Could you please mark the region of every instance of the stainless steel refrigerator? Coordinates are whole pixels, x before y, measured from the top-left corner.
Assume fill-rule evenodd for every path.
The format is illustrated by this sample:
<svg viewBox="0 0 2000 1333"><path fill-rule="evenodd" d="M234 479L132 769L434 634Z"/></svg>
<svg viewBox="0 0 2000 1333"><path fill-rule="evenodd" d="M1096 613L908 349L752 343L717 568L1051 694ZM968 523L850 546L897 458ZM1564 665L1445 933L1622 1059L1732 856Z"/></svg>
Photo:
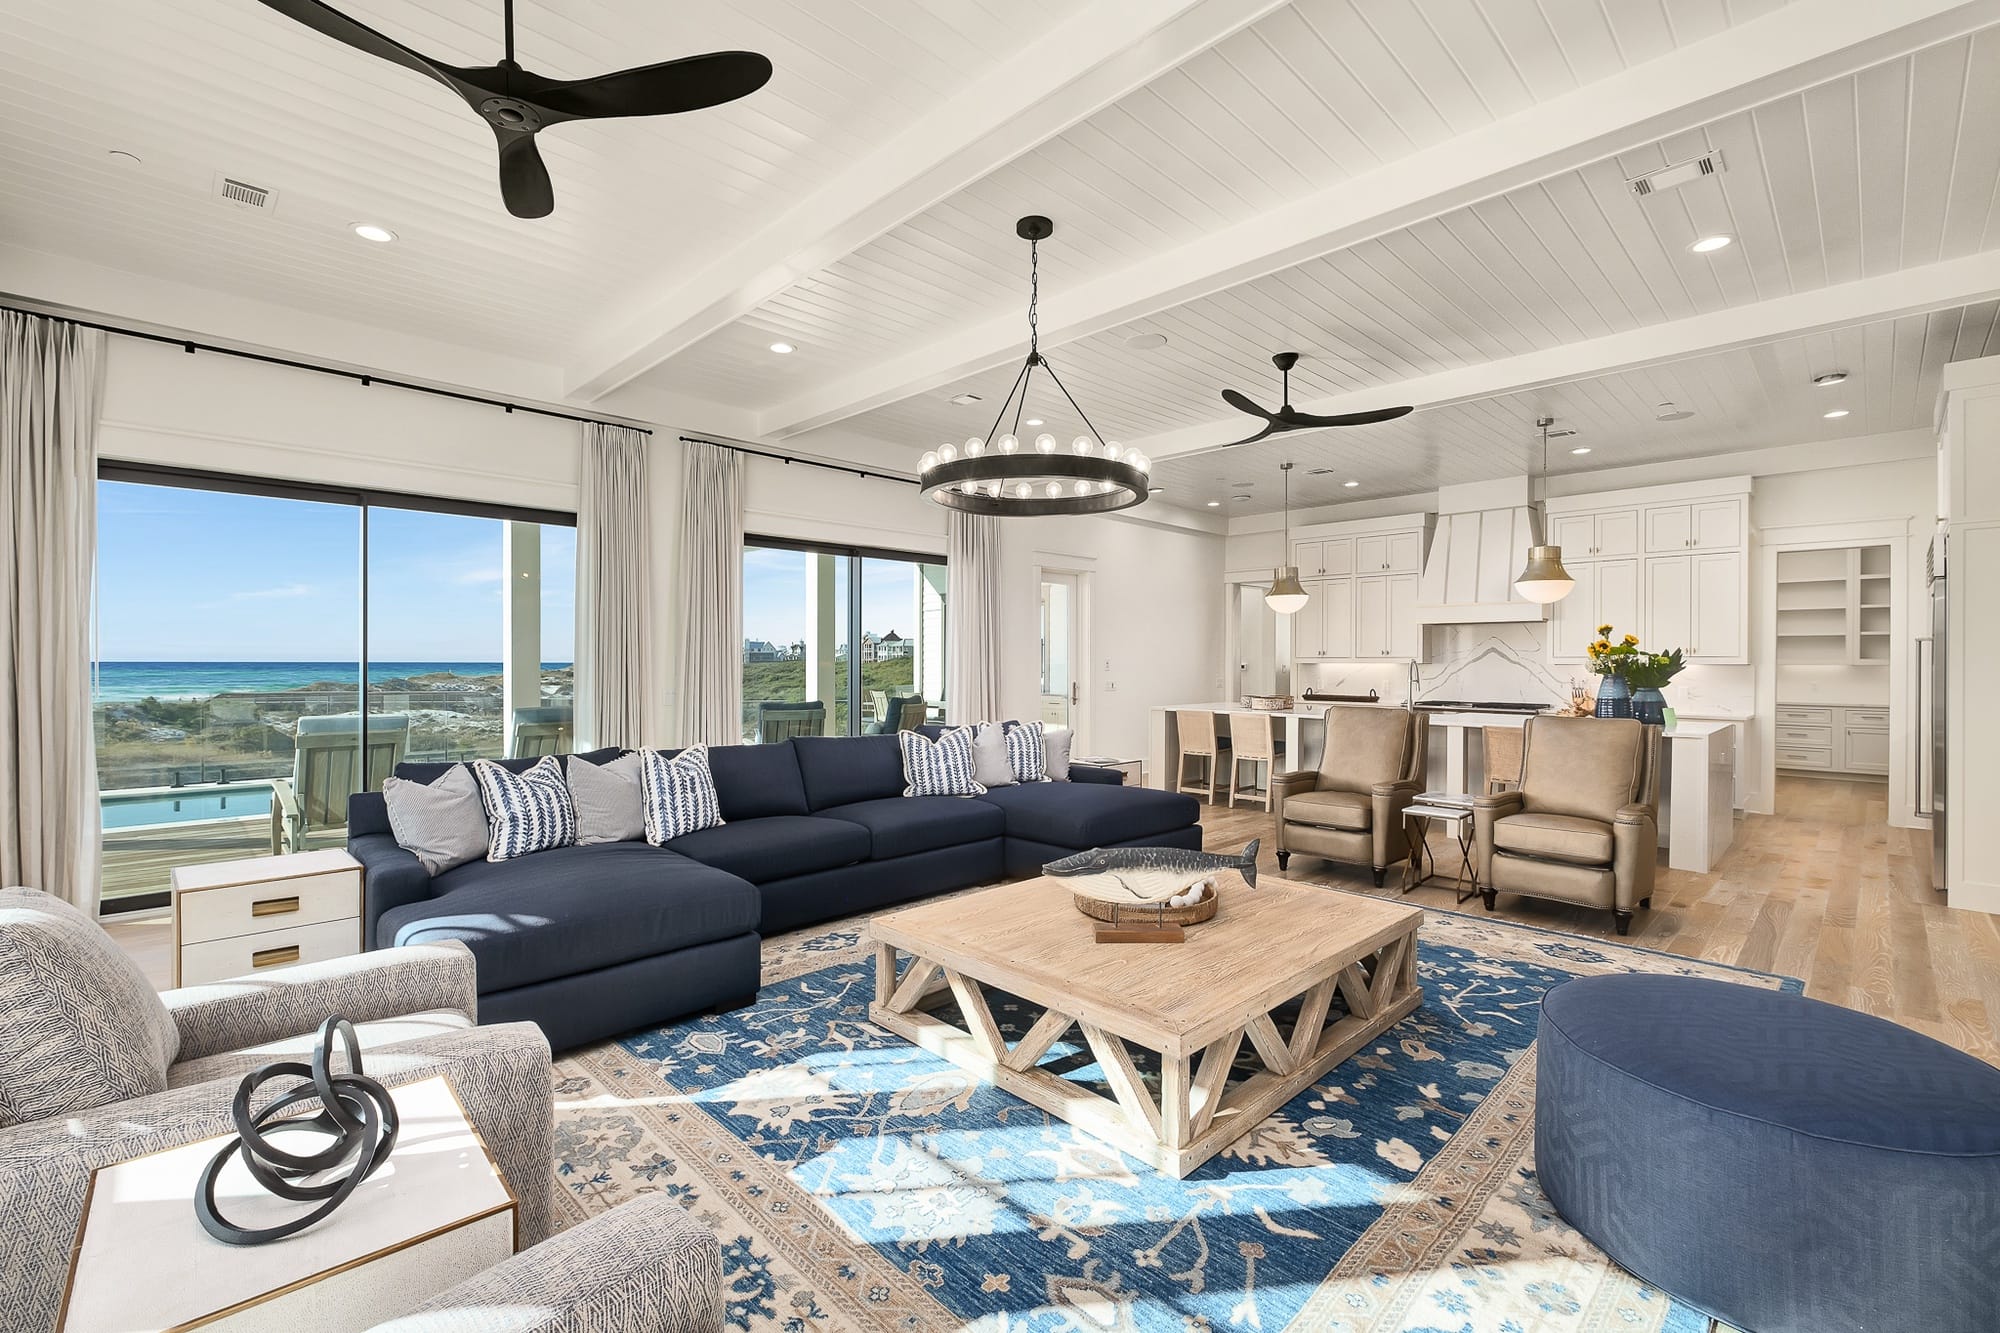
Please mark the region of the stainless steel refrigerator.
<svg viewBox="0 0 2000 1333"><path fill-rule="evenodd" d="M1933 842L1932 887L1940 892L1947 889L1947 703L1946 670L1948 631L1947 531L1941 526L1933 538L1927 560L1931 598L1931 635L1917 640L1916 682L1918 693L1918 715L1915 728L1918 738L1916 812L1930 817Z"/></svg>

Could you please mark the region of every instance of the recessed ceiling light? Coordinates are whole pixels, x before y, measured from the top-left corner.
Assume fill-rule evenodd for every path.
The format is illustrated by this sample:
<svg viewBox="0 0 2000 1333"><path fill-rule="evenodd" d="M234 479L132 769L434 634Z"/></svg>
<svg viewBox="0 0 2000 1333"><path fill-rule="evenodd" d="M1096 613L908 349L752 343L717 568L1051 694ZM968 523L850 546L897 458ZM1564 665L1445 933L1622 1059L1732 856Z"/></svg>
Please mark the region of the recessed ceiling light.
<svg viewBox="0 0 2000 1333"><path fill-rule="evenodd" d="M362 239L376 243L389 243L397 240L397 234L389 229L372 223L356 223L351 226L353 233Z"/></svg>
<svg viewBox="0 0 2000 1333"><path fill-rule="evenodd" d="M1212 500L1207 503L1207 507L1219 507L1222 502L1218 500Z"/></svg>
<svg viewBox="0 0 2000 1333"><path fill-rule="evenodd" d="M1167 345L1169 340L1166 335L1158 333L1142 333L1126 338L1126 346L1133 350L1156 350Z"/></svg>
<svg viewBox="0 0 2000 1333"><path fill-rule="evenodd" d="M1232 495L1231 499L1239 502L1252 500L1252 496L1248 494L1239 493Z"/></svg>
<svg viewBox="0 0 2000 1333"><path fill-rule="evenodd" d="M1735 238L1732 234L1718 233L1698 238L1687 247L1692 253L1703 254L1711 253L1724 249L1733 243Z"/></svg>
<svg viewBox="0 0 2000 1333"><path fill-rule="evenodd" d="M1850 414L1848 409L1838 408L1823 413L1823 419L1835 419L1842 418Z"/></svg>
<svg viewBox="0 0 2000 1333"><path fill-rule="evenodd" d="M1591 447L1587 446L1580 446L1571 449L1570 452L1574 455L1588 455L1591 451Z"/></svg>
<svg viewBox="0 0 2000 1333"><path fill-rule="evenodd" d="M787 342L780 341L770 344L769 351L778 354L790 354L796 350L794 345Z"/></svg>
<svg viewBox="0 0 2000 1333"><path fill-rule="evenodd" d="M1656 420L1663 422L1675 422L1691 418L1694 414L1691 410L1678 408L1671 400L1656 405Z"/></svg>
<svg viewBox="0 0 2000 1333"><path fill-rule="evenodd" d="M971 393L962 393L952 397L949 401L954 404L963 405L975 404L982 401L981 396Z"/></svg>
<svg viewBox="0 0 2000 1333"><path fill-rule="evenodd" d="M121 161L136 164L140 163L144 160L138 155L127 150L115 149L109 149L108 155Z"/></svg>
<svg viewBox="0 0 2000 1333"><path fill-rule="evenodd" d="M1844 383L1849 377L1847 372L1843 370L1837 370L1828 372L1815 376L1812 381L1815 386L1828 387Z"/></svg>
<svg viewBox="0 0 2000 1333"><path fill-rule="evenodd" d="M1361 483L1357 480L1352 480L1352 479L1343 483L1345 488L1355 488L1359 487Z"/></svg>
<svg viewBox="0 0 2000 1333"><path fill-rule="evenodd" d="M1149 487L1149 494L1154 495L1165 493L1166 488L1158 486Z"/></svg>

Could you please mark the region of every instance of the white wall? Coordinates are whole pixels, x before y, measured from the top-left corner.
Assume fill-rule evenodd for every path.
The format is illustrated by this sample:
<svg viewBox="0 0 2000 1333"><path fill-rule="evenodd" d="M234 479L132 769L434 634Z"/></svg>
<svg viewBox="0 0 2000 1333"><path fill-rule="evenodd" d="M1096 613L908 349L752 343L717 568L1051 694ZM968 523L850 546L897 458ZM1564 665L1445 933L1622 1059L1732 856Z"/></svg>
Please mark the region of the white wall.
<svg viewBox="0 0 2000 1333"><path fill-rule="evenodd" d="M101 452L108 459L570 511L578 504L579 427L572 422L336 379L315 373L114 336L110 344ZM1091 729L1087 748L1143 755L1148 706L1215 693L1221 657L1223 537L1192 526L1205 520L1162 508L1162 518L1037 519L1005 524L1002 695L1011 714L1038 715L1039 568L1075 569L1085 574ZM946 514L910 485L753 457L746 460L746 531L754 535L880 547L943 556ZM645 740L661 746L678 742L675 705L679 655L680 432L658 426L652 440L653 565L658 612L652 624Z"/></svg>
<svg viewBox="0 0 2000 1333"><path fill-rule="evenodd" d="M1080 684L1087 698L1086 722L1077 739L1084 752L1136 759L1147 753L1151 707L1222 697L1225 612L1222 535L1168 522L1108 518L1008 520L1003 527L1002 701L1010 715L1039 716L1040 570L1076 571L1082 578L1087 643L1080 646Z"/></svg>

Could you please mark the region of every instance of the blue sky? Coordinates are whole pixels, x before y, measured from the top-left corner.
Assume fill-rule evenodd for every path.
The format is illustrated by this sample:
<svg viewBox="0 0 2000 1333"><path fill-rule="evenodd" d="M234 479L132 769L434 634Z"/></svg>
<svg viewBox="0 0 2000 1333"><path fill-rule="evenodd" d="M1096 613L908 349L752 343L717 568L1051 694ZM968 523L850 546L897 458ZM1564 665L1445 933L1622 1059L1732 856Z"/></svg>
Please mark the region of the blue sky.
<svg viewBox="0 0 2000 1333"><path fill-rule="evenodd" d="M100 658L112 661L354 661L359 657L359 510L349 506L106 481L99 486L98 631ZM499 520L376 508L370 534L371 657L378 661L498 661L502 655L502 524ZM543 660L565 662L573 659L575 530L553 526L543 529Z"/></svg>
<svg viewBox="0 0 2000 1333"><path fill-rule="evenodd" d="M807 620L807 561L819 558L803 552L752 547L744 555L744 638L767 641L780 646L805 639ZM892 630L907 638L915 632L915 596L918 566L902 561L863 559L863 629L882 636ZM846 638L845 605L849 583L847 558L834 558L838 643Z"/></svg>

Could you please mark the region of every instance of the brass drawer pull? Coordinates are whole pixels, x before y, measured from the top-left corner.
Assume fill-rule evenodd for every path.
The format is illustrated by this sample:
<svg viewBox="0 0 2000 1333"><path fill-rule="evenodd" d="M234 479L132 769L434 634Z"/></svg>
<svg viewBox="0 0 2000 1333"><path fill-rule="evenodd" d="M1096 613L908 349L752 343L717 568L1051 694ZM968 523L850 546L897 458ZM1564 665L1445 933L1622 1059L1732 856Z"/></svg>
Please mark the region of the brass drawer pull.
<svg viewBox="0 0 2000 1333"><path fill-rule="evenodd" d="M253 968L259 969L297 962L300 957L300 947L296 944L270 948L253 952L251 959Z"/></svg>
<svg viewBox="0 0 2000 1333"><path fill-rule="evenodd" d="M253 917L262 917L296 913L301 909L301 899L297 896L284 897L253 901L251 908Z"/></svg>

